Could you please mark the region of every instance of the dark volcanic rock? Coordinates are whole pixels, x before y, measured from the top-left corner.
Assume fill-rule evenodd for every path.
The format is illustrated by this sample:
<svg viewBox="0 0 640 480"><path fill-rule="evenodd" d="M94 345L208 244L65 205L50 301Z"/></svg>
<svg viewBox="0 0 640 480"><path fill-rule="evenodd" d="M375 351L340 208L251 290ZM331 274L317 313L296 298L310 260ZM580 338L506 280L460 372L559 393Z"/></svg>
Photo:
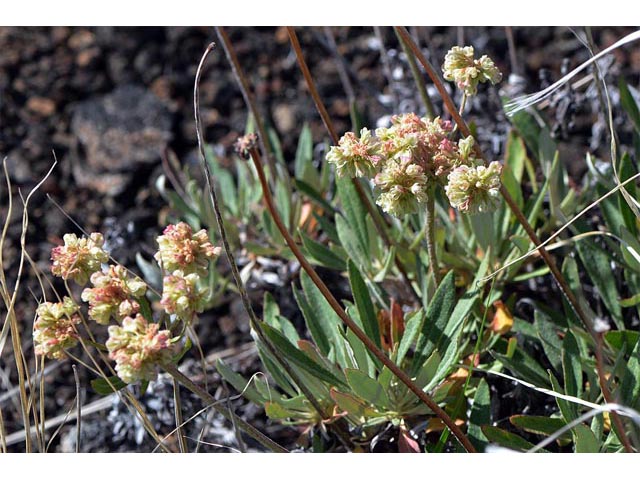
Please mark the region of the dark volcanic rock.
<svg viewBox="0 0 640 480"><path fill-rule="evenodd" d="M171 130L172 122L171 114L157 97L142 87L129 85L118 88L111 93L97 100L89 100L78 105L75 109L71 124L72 130L78 140L79 151L73 156L74 166L73 172L77 182L81 185L96 189L102 193L113 195L121 193L139 166L159 161L172 136Z"/></svg>

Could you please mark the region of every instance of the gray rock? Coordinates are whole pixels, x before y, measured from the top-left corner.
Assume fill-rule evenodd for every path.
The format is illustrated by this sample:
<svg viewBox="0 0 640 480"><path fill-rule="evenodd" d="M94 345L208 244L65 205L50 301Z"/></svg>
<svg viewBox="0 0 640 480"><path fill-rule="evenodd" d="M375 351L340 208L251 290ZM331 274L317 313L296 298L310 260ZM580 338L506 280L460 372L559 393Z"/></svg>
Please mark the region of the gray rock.
<svg viewBox="0 0 640 480"><path fill-rule="evenodd" d="M97 100L91 100L78 104L74 111L71 125L72 131L77 140L76 152L72 156L74 177L80 185L96 189L102 193L116 195L124 190L139 167L143 165L158 162L162 154L172 137L171 127L172 121L171 114L160 100L153 94L142 87L130 85L118 88L111 93Z"/></svg>

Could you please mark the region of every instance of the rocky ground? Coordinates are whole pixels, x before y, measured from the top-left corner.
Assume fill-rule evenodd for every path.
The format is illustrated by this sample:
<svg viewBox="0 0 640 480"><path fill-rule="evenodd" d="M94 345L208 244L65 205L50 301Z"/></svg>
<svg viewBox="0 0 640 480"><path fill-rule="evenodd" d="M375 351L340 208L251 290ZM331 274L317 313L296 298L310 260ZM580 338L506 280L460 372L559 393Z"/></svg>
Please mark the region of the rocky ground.
<svg viewBox="0 0 640 480"><path fill-rule="evenodd" d="M52 174L32 200L26 250L45 272L52 245L61 243L62 234L78 230L47 195L85 230L106 232L115 258L135 269L134 252L151 253L168 208L154 186L168 151L184 162L193 161L196 143L192 104L193 77L206 44L217 40L213 28L64 28L0 28L0 154L5 157L15 193L29 191L58 159ZM421 103L391 28L382 28L378 37L372 28L298 28L300 40L322 96L340 133L349 128L349 99L354 97L368 124L374 126L378 119L397 112L419 110ZM536 91L589 57L586 49L567 28L513 28L515 58L510 58L505 28L444 28L424 27L410 29L435 64L440 64L451 44L470 43L496 60L512 93ZM229 28L229 33L266 119L278 131L287 158L293 158L301 124L308 122L317 143L327 138L300 74L284 28ZM223 157L246 125L246 108L221 49L210 56L201 85L202 112L206 138ZM607 154L593 92L578 89L561 96L547 109L572 174L581 175L585 149ZM149 451L155 447L121 403L116 400L85 419L82 451ZM238 369L255 370L257 364L250 348L246 324L236 321L237 304L230 301L204 319L204 354L216 356L224 348ZM499 158L507 126L495 90L476 99L471 112L487 150ZM0 358L0 401L7 433L20 431L11 348L8 344ZM46 379L51 397L46 400L48 417L66 413L75 394L70 364L62 363ZM15 312L24 323L25 354L31 357L30 330L36 304L31 293L41 291L33 273L25 273ZM613 79L623 74L633 87L640 79L640 48L620 49L602 66ZM173 425L171 384L165 379L144 395L143 402L159 425ZM205 414L189 425L189 435L217 444L234 445L233 433L228 426ZM21 217L20 207L15 202L3 258L8 284L13 285L18 264ZM239 414L291 446L298 434L293 429L264 424L264 419L254 407L238 402ZM621 28L594 29L595 43L602 49L632 30ZM64 427L50 445L52 451L74 450L74 425ZM5 182L0 182L0 212L4 221L8 211L8 194ZM201 408L201 403L184 394L185 417ZM511 390L515 403L536 405L531 395L521 398L516 390ZM83 397L86 404L99 400L88 389ZM82 385L88 385L89 375L79 369ZM218 451L216 446L201 444L200 451ZM616 116L623 136L625 131L624 117ZM495 412L498 417L510 414L508 406Z"/></svg>

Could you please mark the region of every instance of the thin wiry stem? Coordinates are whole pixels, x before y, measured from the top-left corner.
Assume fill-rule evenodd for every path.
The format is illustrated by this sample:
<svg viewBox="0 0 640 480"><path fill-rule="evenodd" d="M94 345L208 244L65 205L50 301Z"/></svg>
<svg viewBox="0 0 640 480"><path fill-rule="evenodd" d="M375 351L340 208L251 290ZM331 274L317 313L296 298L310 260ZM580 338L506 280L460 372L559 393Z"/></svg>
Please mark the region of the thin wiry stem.
<svg viewBox="0 0 640 480"><path fill-rule="evenodd" d="M193 393L203 400L206 404L211 406L226 419L230 421L232 420L231 414L225 408L218 404L218 401L210 394L202 389L183 374L172 364L168 364L163 367L168 373ZM288 450L269 438L250 424L241 419L236 416L235 421L238 426L249 435L262 445L272 451L278 453L288 453Z"/></svg>
<svg viewBox="0 0 640 480"><path fill-rule="evenodd" d="M324 104L321 99L317 90L314 80L304 58L295 30L291 27L287 27L290 40L308 88L318 111L334 145L338 144L339 138ZM361 184L357 178L353 178L352 182L362 203L365 207L373 220L376 229L385 244L390 248L394 246L392 240L387 233L386 226L378 210L370 201ZM415 300L419 302L422 301L415 291L411 281L406 270L402 264L398 256L394 256L394 261L404 281Z"/></svg>
<svg viewBox="0 0 640 480"><path fill-rule="evenodd" d="M231 270L235 282L245 310L248 314L251 326L262 343L269 352L288 373L294 382L309 401L321 417L326 420L331 418L331 414L327 412L295 372L288 368L288 364L266 336L262 328L259 320L253 309L246 289L235 260L233 253L229 244L218 198L215 190L209 165L205 157L203 136L200 117L199 84L203 66L209 53L215 48L215 44L211 43L204 52L197 70L194 85L194 108L195 124L201 163L204 173L210 199L213 207L220 236ZM345 432L341 431L340 424L336 423L333 427L341 437L345 437ZM230 42L227 46L232 54L233 52ZM225 37L224 30L221 36Z"/></svg>
<svg viewBox="0 0 640 480"><path fill-rule="evenodd" d="M249 109L255 123L261 147L266 153L267 161L271 170L277 174L275 160L267 132L256 104L255 99L249 87L248 81L240 64L237 56L226 30L222 27L215 27L216 32L221 41L223 49L228 60L231 65L233 74L240 89L247 108Z"/></svg>
<svg viewBox="0 0 640 480"><path fill-rule="evenodd" d="M81 407L82 407L80 383L76 365L72 365L73 374L76 387L76 410L77 414L76 421L76 453L79 453L80 449L81 441L81 436L82 416Z"/></svg>
<svg viewBox="0 0 640 480"><path fill-rule="evenodd" d="M249 151L257 172L263 191L263 196L268 209L276 225L295 257L336 313L346 325L363 343L370 352L377 358L429 408L435 413L452 432L468 452L476 452L474 447L466 436L444 410L426 393L420 387L416 385L406 373L392 361L388 357L347 314L340 304L317 274L305 257L288 231L278 212L271 194L259 153L255 147Z"/></svg>
<svg viewBox="0 0 640 480"><path fill-rule="evenodd" d="M606 383L601 346L601 342L591 320L585 313L563 275L552 258L543 246L537 235L525 216L509 193L505 186L501 185L500 192L510 209L533 243L538 247L540 255L548 266L562 293L595 342L596 368L601 389L606 400L610 402L612 398L611 393ZM471 132L466 123L458 112L452 99L430 63L422 53L404 27L394 27L398 33L407 43L431 79L438 90L448 111L464 136L470 136ZM618 428L623 424L615 413L612 417L619 433L620 439L628 452L634 451L623 428ZM473 147L477 157L486 163L484 155L477 141Z"/></svg>

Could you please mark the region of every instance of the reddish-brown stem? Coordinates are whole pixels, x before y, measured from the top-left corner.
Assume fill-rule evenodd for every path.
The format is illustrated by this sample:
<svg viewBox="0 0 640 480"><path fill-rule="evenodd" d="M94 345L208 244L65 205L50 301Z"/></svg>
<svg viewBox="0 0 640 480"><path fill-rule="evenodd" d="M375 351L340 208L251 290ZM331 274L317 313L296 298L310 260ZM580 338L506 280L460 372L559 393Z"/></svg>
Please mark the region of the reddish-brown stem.
<svg viewBox="0 0 640 480"><path fill-rule="evenodd" d="M248 108L252 115L255 123L261 146L266 155L270 169L277 175L274 156L273 155L265 127L258 109L253 95L249 87L249 83L239 62L238 58L228 35L223 27L215 27L216 32L221 41L222 46L226 56L230 64L237 83L240 89L247 108Z"/></svg>
<svg viewBox="0 0 640 480"><path fill-rule="evenodd" d="M289 37L305 81L323 122L331 138L334 145L338 144L339 138L333 125L329 115L320 97L309 69L303 55L297 36L293 27L287 27ZM379 234L387 247L393 246L393 243L386 230L386 226L379 212L369 199L357 178L353 178L352 181L356 189L358 196L370 215ZM415 291L406 270L397 256L394 256L394 262L410 292L416 301L421 302L420 298Z"/></svg>
<svg viewBox="0 0 640 480"><path fill-rule="evenodd" d="M411 380L409 376L393 362L386 355L347 314L340 304L317 274L314 269L304 256L287 229L275 206L264 171L260 157L256 148L251 148L250 154L256 169L263 191L263 196L268 210L284 239L301 266L309 276L336 313L346 325L363 343L370 352L377 358L428 407L440 418L456 437L468 452L476 453L474 447L466 436L448 415L433 399Z"/></svg>
<svg viewBox="0 0 640 480"><path fill-rule="evenodd" d="M592 322L581 307L575 295L570 288L566 280L553 259L542 245L540 240L530 224L503 184L500 191L505 201L518 221L525 230L530 239L538 249L541 256L549 268L560 289L574 311L595 341L596 367L603 396L608 403L613 403L613 397L606 383L601 346ZM418 47L405 27L394 27L396 31L406 43L423 67L441 96L447 110L464 136L471 136L471 132L437 73ZM619 432L620 439L627 452L633 452L630 442L623 427L622 421L617 413L613 411L612 418ZM473 147L477 157L485 163L487 162L477 141Z"/></svg>

